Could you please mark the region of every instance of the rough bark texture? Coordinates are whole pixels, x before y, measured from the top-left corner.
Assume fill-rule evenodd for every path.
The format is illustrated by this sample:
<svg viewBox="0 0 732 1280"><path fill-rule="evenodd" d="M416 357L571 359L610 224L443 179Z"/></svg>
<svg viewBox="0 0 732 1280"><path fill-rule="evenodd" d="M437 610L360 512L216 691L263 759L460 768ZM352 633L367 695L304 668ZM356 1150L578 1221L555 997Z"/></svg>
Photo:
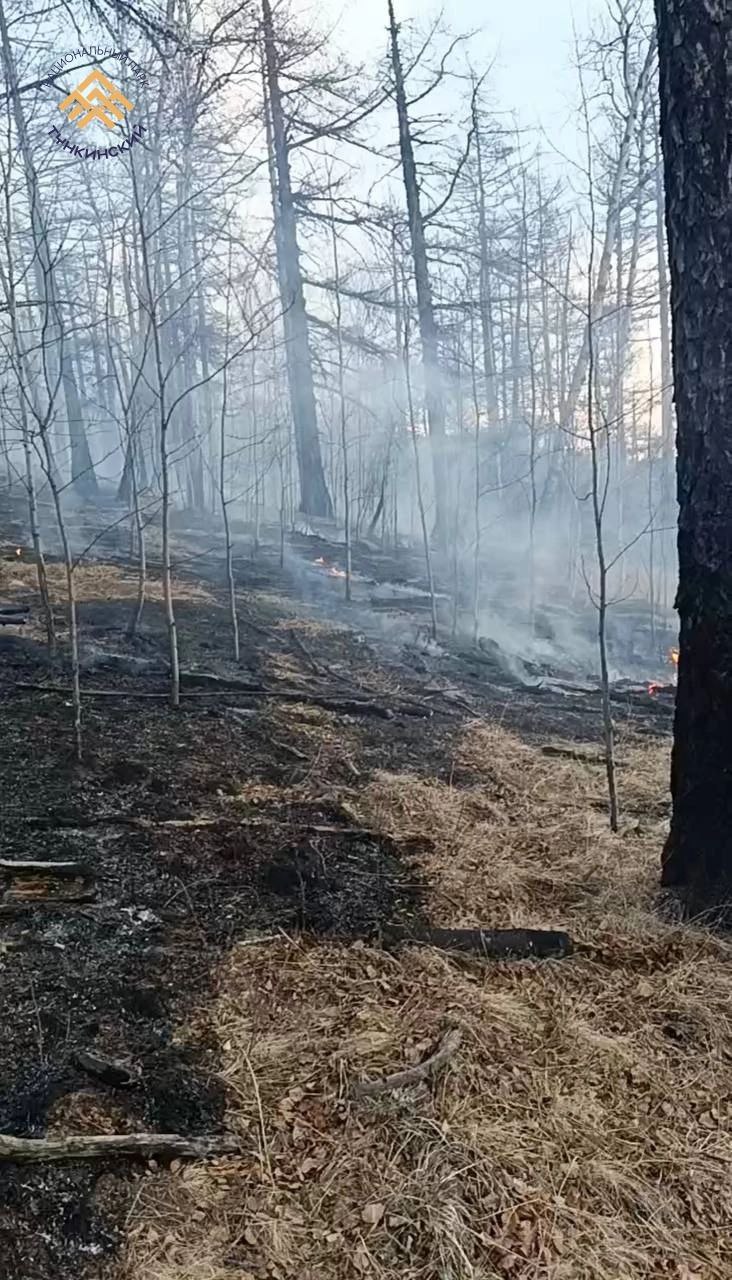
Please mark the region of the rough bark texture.
<svg viewBox="0 0 732 1280"><path fill-rule="evenodd" d="M675 888L690 911L719 908L732 900L732 400L728 392L732 359L732 97L732 12L726 0L656 0L659 44L661 116L670 265L677 442L680 658L672 770L673 817L663 859L663 884Z"/></svg>

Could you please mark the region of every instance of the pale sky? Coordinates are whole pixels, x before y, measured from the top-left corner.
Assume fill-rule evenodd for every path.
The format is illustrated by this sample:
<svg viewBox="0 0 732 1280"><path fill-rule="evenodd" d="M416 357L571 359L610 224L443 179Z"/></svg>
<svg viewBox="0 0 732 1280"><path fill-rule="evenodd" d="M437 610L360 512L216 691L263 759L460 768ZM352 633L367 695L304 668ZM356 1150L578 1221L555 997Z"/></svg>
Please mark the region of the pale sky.
<svg viewBox="0 0 732 1280"><path fill-rule="evenodd" d="M523 126L541 124L554 145L572 148L576 130L577 79L573 69L574 27L581 38L588 30L590 14L602 9L602 0L447 0L441 5L433 0L394 0L397 21L417 18L421 29L442 9L444 20L453 34L477 31L471 46L471 59L478 71L493 61L491 101L502 110L515 111ZM320 26L338 20L339 40L353 51L354 60L365 60L386 46L387 0L320 0L314 9L310 0L300 0L301 12L317 12Z"/></svg>

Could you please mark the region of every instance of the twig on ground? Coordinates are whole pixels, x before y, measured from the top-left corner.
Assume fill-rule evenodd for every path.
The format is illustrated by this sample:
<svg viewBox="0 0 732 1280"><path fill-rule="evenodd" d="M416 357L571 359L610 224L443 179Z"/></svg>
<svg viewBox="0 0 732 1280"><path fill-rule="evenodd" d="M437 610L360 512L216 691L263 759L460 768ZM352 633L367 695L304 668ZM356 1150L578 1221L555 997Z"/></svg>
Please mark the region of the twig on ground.
<svg viewBox="0 0 732 1280"><path fill-rule="evenodd" d="M446 1033L435 1052L424 1061L414 1066L389 1075L379 1080L358 1082L351 1087L351 1096L355 1098L359 1097L374 1096L406 1087L422 1081L433 1075L445 1065L455 1054L461 1044L461 1031L457 1028L453 1028Z"/></svg>

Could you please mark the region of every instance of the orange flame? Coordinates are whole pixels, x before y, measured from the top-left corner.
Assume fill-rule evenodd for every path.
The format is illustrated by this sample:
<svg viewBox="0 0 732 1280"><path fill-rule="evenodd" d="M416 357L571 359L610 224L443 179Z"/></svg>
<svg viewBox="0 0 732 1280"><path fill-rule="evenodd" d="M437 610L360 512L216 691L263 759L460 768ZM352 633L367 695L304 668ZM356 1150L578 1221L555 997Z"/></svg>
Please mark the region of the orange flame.
<svg viewBox="0 0 732 1280"><path fill-rule="evenodd" d="M676 668L678 668L679 663L679 650L676 648L671 648L668 652L668 662Z"/></svg>
<svg viewBox="0 0 732 1280"><path fill-rule="evenodd" d="M329 564L322 556L313 561L314 564L324 568L329 576L339 578L346 578L347 576L346 571L339 569L337 566Z"/></svg>

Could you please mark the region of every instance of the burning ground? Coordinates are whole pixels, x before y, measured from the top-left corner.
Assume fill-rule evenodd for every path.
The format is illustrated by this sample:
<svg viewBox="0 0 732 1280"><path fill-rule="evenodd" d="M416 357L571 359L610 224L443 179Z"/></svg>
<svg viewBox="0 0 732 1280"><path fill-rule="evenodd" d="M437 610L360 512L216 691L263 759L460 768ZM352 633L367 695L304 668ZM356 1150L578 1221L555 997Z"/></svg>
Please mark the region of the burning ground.
<svg viewBox="0 0 732 1280"><path fill-rule="evenodd" d="M63 674L48 669L36 623L0 634L0 696L3 859L79 860L88 878L30 892L9 877L0 911L4 1031L0 1132L24 1136L148 1132L237 1135L240 1152L203 1163L111 1161L4 1167L0 1187L0 1273L9 1280L285 1280L543 1277L554 1280L730 1276L729 1118L732 1083L730 946L700 929L673 923L657 903L658 862L666 818L671 680L651 696L643 681L615 685L622 826L616 837L607 830L596 689L588 682L519 666L490 644L469 654L445 638L432 649L392 603L378 629L336 622L337 557L308 544L314 590L272 554L237 563L244 660L230 665L219 557L200 557L177 577L178 613L189 692L176 715L157 694L165 690L160 589L153 583L143 636L130 647L123 630L136 582L123 563L93 563L78 570L84 665L86 759L80 768L69 763L69 710L63 695L22 687L63 685ZM469 926L566 929L576 943L572 956L546 961L496 961L389 938ZM354 1084L417 1065L454 1031L454 1050L440 1073L370 1097L354 1097ZM31 596L32 566L11 547L0 565L2 597L20 604ZM118 1064L113 1082L94 1073L93 1061Z"/></svg>

